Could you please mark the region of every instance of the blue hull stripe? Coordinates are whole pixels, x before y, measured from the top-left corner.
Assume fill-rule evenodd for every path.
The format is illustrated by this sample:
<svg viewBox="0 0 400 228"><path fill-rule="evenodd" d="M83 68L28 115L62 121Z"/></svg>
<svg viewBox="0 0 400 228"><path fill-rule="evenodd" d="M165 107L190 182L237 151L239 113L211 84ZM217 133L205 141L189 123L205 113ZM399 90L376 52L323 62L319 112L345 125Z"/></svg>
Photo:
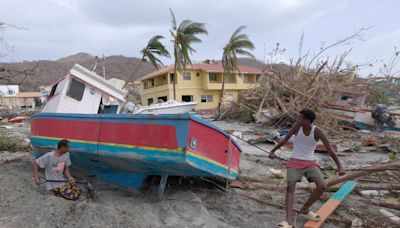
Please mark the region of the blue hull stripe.
<svg viewBox="0 0 400 228"><path fill-rule="evenodd" d="M102 173L107 172L116 173L121 172L144 173L147 175L169 175L206 176L210 176L214 175L226 178L233 179L237 176L237 173L230 172L225 168L202 159L200 159L184 152L171 152L136 148L118 147L109 145L95 144L80 142L75 142L71 144L71 159L74 165L90 171L94 171ZM32 145L35 145L35 150L49 150L56 147L58 140L38 138L31 138ZM40 153L35 153L36 157L40 156ZM91 161L93 160L101 161L97 163Z"/></svg>

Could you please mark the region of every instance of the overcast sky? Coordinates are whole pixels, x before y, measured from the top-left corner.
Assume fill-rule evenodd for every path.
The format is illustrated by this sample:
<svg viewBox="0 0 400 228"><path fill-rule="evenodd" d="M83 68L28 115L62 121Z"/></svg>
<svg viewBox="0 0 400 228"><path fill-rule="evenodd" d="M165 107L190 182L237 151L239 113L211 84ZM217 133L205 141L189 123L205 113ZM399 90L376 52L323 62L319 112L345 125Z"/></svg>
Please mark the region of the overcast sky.
<svg viewBox="0 0 400 228"><path fill-rule="evenodd" d="M164 43L171 50L171 40L169 32L170 22L169 6L173 9L178 21L189 19L206 23L210 35L202 37L203 43L195 46L197 52L193 56L192 60L220 59L223 45L238 26L247 25L246 31L257 48L254 51L256 58L264 62L264 55L269 53L278 41L286 50L283 57L286 61L298 55L298 45L302 32L304 32L304 50L317 51L323 43L329 44L349 35L361 27L373 27L364 33L364 41L357 41L353 44L354 48L349 60L354 64L385 60L392 54L395 46L400 47L400 25L399 20L400 1L349 0L283 0L279 1L265 0L168 0L164 1L132 0L9 0L0 0L0 21L27 28L27 30L8 29L7 31L0 31L0 35L14 48L13 55L14 61L47 59L52 60L79 52L87 52L94 55L113 55L140 56L139 51L153 35L160 34L165 36ZM331 55L337 54L350 46L343 46L329 51ZM173 60L166 60L167 65ZM266 61L270 60L267 54Z"/></svg>

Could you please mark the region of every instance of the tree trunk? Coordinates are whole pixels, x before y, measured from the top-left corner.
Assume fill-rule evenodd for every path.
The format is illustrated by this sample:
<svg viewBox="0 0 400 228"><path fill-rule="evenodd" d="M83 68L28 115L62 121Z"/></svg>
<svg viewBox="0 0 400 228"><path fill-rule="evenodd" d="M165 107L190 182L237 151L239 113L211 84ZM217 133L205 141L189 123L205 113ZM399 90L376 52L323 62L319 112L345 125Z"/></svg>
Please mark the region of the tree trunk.
<svg viewBox="0 0 400 228"><path fill-rule="evenodd" d="M253 190L262 189L270 191L285 191L286 187L286 184L271 184L256 182L251 182L246 184L235 182L231 183L231 187L235 187L237 188ZM392 184L367 183L366 183L360 183L356 186L355 190L400 190L400 184L396 183ZM296 189L306 191L313 191L315 188L315 184L311 183L299 183L296 185ZM328 192L334 192L340 189L341 185L337 185L328 187L325 191Z"/></svg>
<svg viewBox="0 0 400 228"><path fill-rule="evenodd" d="M390 163L378 165L376 166L363 168L362 171L357 171L347 174L343 176L336 176L332 178L326 180L328 191L335 191L340 187L335 185L343 182L378 172L382 172L387 170L400 169L400 162L396 161ZM238 187L238 188L254 190L259 189L263 189L273 191L284 191L286 188L286 183L270 184L263 183L257 182L251 182L246 184L240 181L234 181L230 183L232 187ZM400 184L392 184L366 183L364 184L359 184L355 189L364 190L400 190ZM311 190L316 186L311 185L307 183L300 183L296 185L296 189Z"/></svg>
<svg viewBox="0 0 400 228"><path fill-rule="evenodd" d="M177 64L175 59L174 71L173 82L173 97L175 101L176 99L176 88L177 74L176 76L177 72Z"/></svg>
<svg viewBox="0 0 400 228"><path fill-rule="evenodd" d="M124 89L136 74L138 70L139 70L143 62L144 62L145 57L144 54L139 64L135 70L125 83L123 87L121 88Z"/></svg>
<svg viewBox="0 0 400 228"><path fill-rule="evenodd" d="M226 74L224 71L222 79L222 84L220 96L220 100L218 106L218 113L220 116L221 112L221 106L224 92L225 80Z"/></svg>
<svg viewBox="0 0 400 228"><path fill-rule="evenodd" d="M364 167L362 171L358 171L334 178L328 179L327 182L327 186L329 187L345 181L354 179L363 176L369 175L373 173L378 172L400 168L400 162L392 162L386 164L365 168Z"/></svg>

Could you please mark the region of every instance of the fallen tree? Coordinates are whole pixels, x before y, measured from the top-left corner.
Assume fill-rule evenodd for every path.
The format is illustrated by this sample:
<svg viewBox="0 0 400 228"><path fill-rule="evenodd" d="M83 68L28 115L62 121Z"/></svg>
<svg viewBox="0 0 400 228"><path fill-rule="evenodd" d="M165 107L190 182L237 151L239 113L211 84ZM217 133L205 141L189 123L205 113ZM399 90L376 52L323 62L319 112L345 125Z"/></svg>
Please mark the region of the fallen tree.
<svg viewBox="0 0 400 228"><path fill-rule="evenodd" d="M342 183L348 180L352 180L361 177L373 174L373 173L382 172L389 170L396 170L400 169L400 161L383 164L361 169L363 170L351 172L343 176L337 176L330 178L326 180L327 186L328 187L326 191L335 191L340 188ZM232 187L250 190L254 190L261 189L272 191L285 191L286 187L286 183L282 181L278 183L271 183L251 182L233 181L229 184ZM377 183L361 183L357 185L356 190L400 190L400 183L387 183L383 184ZM315 189L315 185L312 183L304 183L302 182L297 184L296 189L302 190L311 191Z"/></svg>

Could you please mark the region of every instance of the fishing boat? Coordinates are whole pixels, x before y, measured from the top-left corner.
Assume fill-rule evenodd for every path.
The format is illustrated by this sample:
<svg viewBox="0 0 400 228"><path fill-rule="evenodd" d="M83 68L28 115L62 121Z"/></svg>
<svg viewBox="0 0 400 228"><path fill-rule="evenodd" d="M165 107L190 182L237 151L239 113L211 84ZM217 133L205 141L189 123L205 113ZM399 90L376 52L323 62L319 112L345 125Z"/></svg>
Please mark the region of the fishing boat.
<svg viewBox="0 0 400 228"><path fill-rule="evenodd" d="M125 101L123 91L110 85L105 79L79 65L75 65L68 74L55 84L50 94L50 98L42 112L31 116L31 143L33 147L35 158L55 148L59 140L67 138L70 142L70 152L72 167L86 172L90 175L97 175L101 180L128 188L140 188L149 176L161 176L160 188L162 192L168 176L210 176L234 179L238 176L241 149L229 134L196 115L190 114L119 114Z"/></svg>

